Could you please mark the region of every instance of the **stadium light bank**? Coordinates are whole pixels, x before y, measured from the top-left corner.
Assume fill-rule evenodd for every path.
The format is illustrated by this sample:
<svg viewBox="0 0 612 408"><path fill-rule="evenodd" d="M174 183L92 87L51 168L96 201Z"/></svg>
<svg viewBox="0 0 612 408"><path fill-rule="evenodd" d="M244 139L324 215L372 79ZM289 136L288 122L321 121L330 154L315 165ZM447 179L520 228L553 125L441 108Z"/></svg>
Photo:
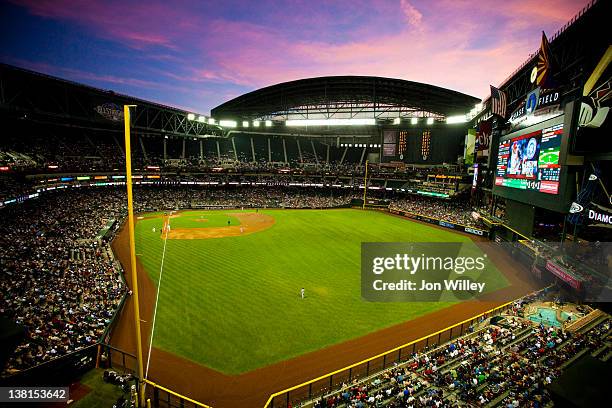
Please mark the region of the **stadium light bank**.
<svg viewBox="0 0 612 408"><path fill-rule="evenodd" d="M320 126L342 126L365 125L376 125L376 119L372 118L352 118L350 119L306 119L286 120L284 124L288 127Z"/></svg>
<svg viewBox="0 0 612 408"><path fill-rule="evenodd" d="M452 124L463 123L467 122L467 118L466 115L459 115L455 116L450 116L446 118L446 123L448 124Z"/></svg>

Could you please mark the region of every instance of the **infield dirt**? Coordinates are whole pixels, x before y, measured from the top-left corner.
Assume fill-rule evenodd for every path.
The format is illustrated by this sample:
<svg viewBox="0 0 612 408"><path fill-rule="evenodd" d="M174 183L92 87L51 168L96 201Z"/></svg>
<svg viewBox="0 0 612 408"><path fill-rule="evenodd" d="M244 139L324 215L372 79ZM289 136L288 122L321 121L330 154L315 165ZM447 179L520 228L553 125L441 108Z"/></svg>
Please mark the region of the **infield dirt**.
<svg viewBox="0 0 612 408"><path fill-rule="evenodd" d="M166 239L205 239L229 237L248 235L265 230L273 226L275 222L274 218L266 214L258 213L239 213L230 213L226 214L237 218L240 222L240 226L231 226L200 228L171 228ZM201 223L205 219L195 220ZM165 237L160 235L162 239Z"/></svg>

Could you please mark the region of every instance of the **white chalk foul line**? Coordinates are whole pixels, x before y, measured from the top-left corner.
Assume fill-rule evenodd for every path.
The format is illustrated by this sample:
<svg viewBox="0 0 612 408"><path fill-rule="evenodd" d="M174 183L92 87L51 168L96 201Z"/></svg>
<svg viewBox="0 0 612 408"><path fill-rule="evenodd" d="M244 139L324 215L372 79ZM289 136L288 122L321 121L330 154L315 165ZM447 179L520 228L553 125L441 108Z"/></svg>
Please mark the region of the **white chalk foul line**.
<svg viewBox="0 0 612 408"><path fill-rule="evenodd" d="M145 373L145 379L148 378L148 374L150 363L150 359L152 350L152 346L154 334L156 320L156 316L158 304L160 290L164 264L168 234L170 223L170 217L168 216L167 222L166 233L164 239L164 243L161 261L160 270L154 310L154 312L150 337L150 341L147 359L147 363Z"/></svg>

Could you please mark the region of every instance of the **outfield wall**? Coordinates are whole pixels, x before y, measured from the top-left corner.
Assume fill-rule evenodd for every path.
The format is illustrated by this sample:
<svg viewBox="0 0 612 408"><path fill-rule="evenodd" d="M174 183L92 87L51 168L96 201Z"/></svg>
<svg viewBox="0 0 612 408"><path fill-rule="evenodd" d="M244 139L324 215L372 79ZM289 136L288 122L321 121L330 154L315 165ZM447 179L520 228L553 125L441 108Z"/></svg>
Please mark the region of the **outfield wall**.
<svg viewBox="0 0 612 408"><path fill-rule="evenodd" d="M437 218L395 209L390 209L386 210L393 214L401 216L406 218L413 219L444 227L445 228L451 229L482 237L489 237L489 231L481 229L470 227L463 225L442 220Z"/></svg>

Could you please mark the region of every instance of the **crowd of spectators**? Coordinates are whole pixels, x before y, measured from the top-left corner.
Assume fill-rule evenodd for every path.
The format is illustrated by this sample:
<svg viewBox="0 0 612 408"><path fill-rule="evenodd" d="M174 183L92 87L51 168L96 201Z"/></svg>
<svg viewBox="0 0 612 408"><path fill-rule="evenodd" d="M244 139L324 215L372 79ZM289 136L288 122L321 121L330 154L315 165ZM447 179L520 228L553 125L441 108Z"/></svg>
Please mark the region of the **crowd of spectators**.
<svg viewBox="0 0 612 408"><path fill-rule="evenodd" d="M16 178L3 175L0 174L0 207L4 201L18 198L27 195L32 194L32 188L30 184L23 180L16 179Z"/></svg>
<svg viewBox="0 0 612 408"><path fill-rule="evenodd" d="M463 200L442 200L428 197L411 196L407 197L394 199L390 208L439 219L453 223L477 228L482 227L482 222L471 215L473 211L468 202Z"/></svg>
<svg viewBox="0 0 612 408"><path fill-rule="evenodd" d="M291 154L287 154L287 161L274 161L285 157L281 144L271 145L269 153L267 143L263 142L258 150L254 162L251 150L250 141L246 141L247 146L234 152L234 146L230 138L214 138L212 143L205 142L206 147L200 152L199 141L188 140L190 147L185 151L182 146L183 140L179 138L166 139L167 149L163 148L164 138L141 137L133 140L132 162L135 169L142 168L148 165L160 166L164 171L189 171L206 172L218 167L231 172L275 173L281 169L312 171L342 175L363 175L365 168L365 161L359 153L356 160L350 161L344 154L344 148L332 148L328 157L319 151L316 157L311 150L308 138L302 142L309 147L302 150L301 158ZM16 171L23 171L28 173L114 171L124 168L125 163L122 142L114 135L105 134L87 135L77 130L69 131L63 130L51 133L22 135L11 135L3 140L0 149L0 166L7 166ZM456 165L434 165L425 167L401 163L396 165L369 165L369 172L373 177L395 178L410 175L412 179L424 179L429 175L464 175ZM245 142L239 136L234 138L237 145Z"/></svg>
<svg viewBox="0 0 612 408"><path fill-rule="evenodd" d="M92 239L107 219L119 217L120 203L116 200L100 200L101 197L83 192L76 191L64 194L50 194L40 199L9 206L3 210L0 219L0 270L0 316L9 318L26 329L25 338L12 355L2 374L7 375L53 359L97 342L117 307L124 291L119 269L107 252L105 247Z"/></svg>
<svg viewBox="0 0 612 408"><path fill-rule="evenodd" d="M539 325L518 316L528 300L516 304L506 317L492 324L481 321L470 334L439 346L433 345L420 352L414 353L405 361L369 378L354 380L352 384L343 384L338 390L317 399L313 405L317 408L356 407L360 408L379 407L415 408L420 407L440 408L466 406L482 407L489 406L501 406L509 408L526 407L544 407L551 401L545 386L554 381L571 360L582 353L599 350L608 344L611 325L608 317L581 332L569 333L560 328Z"/></svg>
<svg viewBox="0 0 612 408"><path fill-rule="evenodd" d="M293 208L329 208L342 206L348 204L357 194L350 191L346 191L326 189L308 189L282 186L237 186L202 188L185 186L174 186L162 188L154 187L140 188L135 190L135 203L137 210L168 209L215 207L276 208L280 207Z"/></svg>

